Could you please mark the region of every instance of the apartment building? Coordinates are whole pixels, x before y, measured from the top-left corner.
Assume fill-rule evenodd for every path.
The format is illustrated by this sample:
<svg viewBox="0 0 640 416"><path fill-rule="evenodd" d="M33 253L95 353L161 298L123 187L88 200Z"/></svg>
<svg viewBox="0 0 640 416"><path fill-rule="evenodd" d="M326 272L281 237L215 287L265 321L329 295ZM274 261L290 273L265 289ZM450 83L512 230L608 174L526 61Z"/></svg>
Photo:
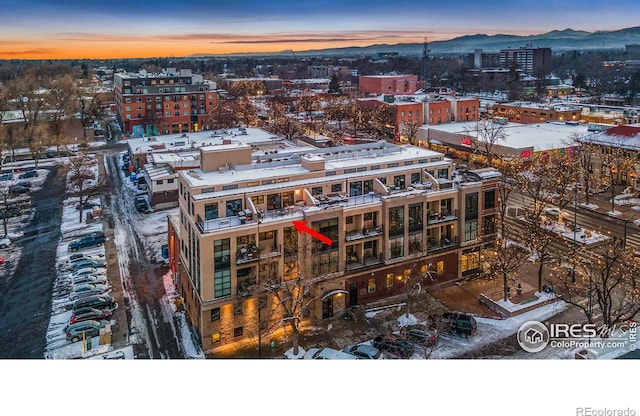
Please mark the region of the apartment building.
<svg viewBox="0 0 640 416"><path fill-rule="evenodd" d="M381 142L322 149L303 149L283 155L273 154L267 159L252 155L250 145L241 144L201 147L201 168L179 172L179 216L169 220L169 234L180 259L171 259L188 317L199 335L205 351L213 351L238 341L254 339L259 330L267 331L280 321L277 300L258 289L265 276L276 276L285 285L300 276L314 280L306 314L313 320L329 319L353 305L363 305L405 293L404 277L416 264L434 270L435 284L480 273L482 251L493 244L498 172L491 170L457 172L452 161L440 153L416 147ZM305 221L307 226L332 240L328 244L296 232L293 221Z"/></svg>
<svg viewBox="0 0 640 416"><path fill-rule="evenodd" d="M500 50L500 66L504 68L509 68L514 64L528 74L533 75L540 73L548 73L551 69L551 48L546 48L523 47L515 49L509 48Z"/></svg>
<svg viewBox="0 0 640 416"><path fill-rule="evenodd" d="M191 70L183 69L168 68L159 73L150 73L143 71L136 73L115 73L114 78L114 92L116 112L124 134L136 137L149 136L161 134L195 132L203 129L207 114L217 101L216 83L205 81L201 75L192 74Z"/></svg>
<svg viewBox="0 0 640 416"><path fill-rule="evenodd" d="M576 106L564 104L544 104L528 102L511 102L509 103L499 103L493 106L493 112L494 116L507 118L509 122L522 123L522 124L560 121L569 122L576 122L581 119L582 109Z"/></svg>

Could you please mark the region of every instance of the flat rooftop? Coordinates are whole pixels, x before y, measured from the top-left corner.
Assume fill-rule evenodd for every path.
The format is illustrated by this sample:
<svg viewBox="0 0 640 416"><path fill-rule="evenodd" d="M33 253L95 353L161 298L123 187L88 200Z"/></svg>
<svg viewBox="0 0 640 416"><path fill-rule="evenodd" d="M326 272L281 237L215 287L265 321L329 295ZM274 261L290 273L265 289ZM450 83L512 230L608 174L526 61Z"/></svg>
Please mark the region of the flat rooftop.
<svg viewBox="0 0 640 416"><path fill-rule="evenodd" d="M582 137L592 133L588 131L587 124L582 125L573 123L557 122L548 122L544 123L530 124L508 123L504 125L504 131L506 136L506 140L497 142L498 145L519 149L533 146L535 152L570 147L571 143L570 136L575 135ZM427 126L421 128L424 129L463 135L477 136L477 122L463 122L461 123L450 123L433 126Z"/></svg>

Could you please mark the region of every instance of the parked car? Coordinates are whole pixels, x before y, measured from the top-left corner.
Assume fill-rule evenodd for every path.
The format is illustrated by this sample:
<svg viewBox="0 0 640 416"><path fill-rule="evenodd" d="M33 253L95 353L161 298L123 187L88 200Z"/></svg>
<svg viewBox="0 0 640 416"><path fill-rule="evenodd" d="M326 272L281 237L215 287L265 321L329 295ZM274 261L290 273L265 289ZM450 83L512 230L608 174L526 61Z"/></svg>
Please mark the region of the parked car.
<svg viewBox="0 0 640 416"><path fill-rule="evenodd" d="M18 184L15 184L8 187L8 190L10 194L15 195L23 194L27 193L31 191L31 188L29 187Z"/></svg>
<svg viewBox="0 0 640 416"><path fill-rule="evenodd" d="M366 344L359 344L355 345L349 346L343 349L343 352L353 355L361 359L379 359L383 358L382 354L379 349L370 345Z"/></svg>
<svg viewBox="0 0 640 416"><path fill-rule="evenodd" d="M16 207L8 207L4 209L0 209L0 219L16 217L22 215L22 211L20 208Z"/></svg>
<svg viewBox="0 0 640 416"><path fill-rule="evenodd" d="M6 181L13 180L13 174L9 173L5 174L0 175L0 181Z"/></svg>
<svg viewBox="0 0 640 416"><path fill-rule="evenodd" d="M100 202L98 201L86 201L86 202L82 204L82 207L81 206L79 203L75 205L75 209L78 210L79 210L82 208L82 210L93 209L94 206L100 206Z"/></svg>
<svg viewBox="0 0 640 416"><path fill-rule="evenodd" d="M399 332L404 338L413 343L423 346L431 346L435 344L437 339L437 331L429 331L425 329L417 327L405 327Z"/></svg>
<svg viewBox="0 0 640 416"><path fill-rule="evenodd" d="M142 212L147 210L148 209L148 205L146 199L142 196L136 196L134 202L135 207L138 212Z"/></svg>
<svg viewBox="0 0 640 416"><path fill-rule="evenodd" d="M441 332L445 332L455 334L463 338L467 338L468 336L473 335L477 332L477 324L473 316L455 312L445 313L441 315L431 315L428 319L432 328L436 328Z"/></svg>
<svg viewBox="0 0 640 416"><path fill-rule="evenodd" d="M105 241L104 234L102 233L94 233L89 235L85 236L73 241L68 244L68 250L74 252L80 249L102 245Z"/></svg>
<svg viewBox="0 0 640 416"><path fill-rule="evenodd" d="M103 260L97 260L86 258L84 258L79 261L71 262L65 267L67 271L73 272L85 268L105 268L107 263Z"/></svg>
<svg viewBox="0 0 640 416"><path fill-rule="evenodd" d="M18 177L19 179L23 179L32 178L38 177L38 173L36 170L32 170L32 171L25 172L20 174Z"/></svg>
<svg viewBox="0 0 640 416"><path fill-rule="evenodd" d="M316 348L311 348L304 354L303 359L359 359L354 355L350 354L330 348L322 348L324 349Z"/></svg>
<svg viewBox="0 0 640 416"><path fill-rule="evenodd" d="M89 275L87 276L82 276L71 280L70 285L70 289L75 285L84 284L88 283L89 284L94 284L105 285L109 282L105 275Z"/></svg>
<svg viewBox="0 0 640 416"><path fill-rule="evenodd" d="M3 249L7 247L12 243L10 239L5 235L0 235L0 249Z"/></svg>
<svg viewBox="0 0 640 416"><path fill-rule="evenodd" d="M99 332L101 328L102 328L106 325L100 321L88 320L68 325L65 329L66 339L72 342L76 342L83 339L83 335L86 337L90 336L92 337L99 336Z"/></svg>
<svg viewBox="0 0 640 416"><path fill-rule="evenodd" d="M83 321L92 320L98 321L105 320L109 320L112 315L112 311L107 308L103 309L99 309L90 307L84 307L78 309L73 312L69 323L72 324Z"/></svg>
<svg viewBox="0 0 640 416"><path fill-rule="evenodd" d="M106 272L105 271L101 269L97 269L93 267L87 267L76 270L70 273L69 276L71 279L75 279L81 277L91 275L96 275L103 274Z"/></svg>
<svg viewBox="0 0 640 416"><path fill-rule="evenodd" d="M106 285L93 284L85 283L81 283L83 284L73 285L68 297L72 300L75 300L90 296L102 294L110 288Z"/></svg>
<svg viewBox="0 0 640 416"><path fill-rule="evenodd" d="M72 304L70 309L76 310L83 307L93 307L98 309L107 308L112 310L116 309L117 305L115 301L111 296L102 294L104 295L99 295L91 296L77 300Z"/></svg>
<svg viewBox="0 0 640 416"><path fill-rule="evenodd" d="M393 336L387 335L379 335L373 339L373 346L378 349L382 351L387 351L399 357L404 358L409 358L413 354L414 350L414 345L410 342L401 338Z"/></svg>

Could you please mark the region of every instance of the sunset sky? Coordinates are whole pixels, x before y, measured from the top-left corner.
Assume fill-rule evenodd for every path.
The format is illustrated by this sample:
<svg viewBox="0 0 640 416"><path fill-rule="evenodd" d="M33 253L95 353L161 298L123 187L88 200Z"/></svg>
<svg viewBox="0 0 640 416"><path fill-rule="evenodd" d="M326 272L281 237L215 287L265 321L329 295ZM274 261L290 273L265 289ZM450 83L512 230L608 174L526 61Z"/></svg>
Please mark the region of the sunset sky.
<svg viewBox="0 0 640 416"><path fill-rule="evenodd" d="M425 36L431 41L450 39L461 35L478 33L493 34L502 33L522 35L543 33L552 30L569 28L588 31L621 29L640 25L640 0L585 0L581 1L555 0L453 0L449 1L415 0L321 0L317 1L295 0L173 0L169 1L121 0L98 1L90 0L0 0L0 59L113 58L174 56L291 50L295 51L388 43L422 42Z"/></svg>

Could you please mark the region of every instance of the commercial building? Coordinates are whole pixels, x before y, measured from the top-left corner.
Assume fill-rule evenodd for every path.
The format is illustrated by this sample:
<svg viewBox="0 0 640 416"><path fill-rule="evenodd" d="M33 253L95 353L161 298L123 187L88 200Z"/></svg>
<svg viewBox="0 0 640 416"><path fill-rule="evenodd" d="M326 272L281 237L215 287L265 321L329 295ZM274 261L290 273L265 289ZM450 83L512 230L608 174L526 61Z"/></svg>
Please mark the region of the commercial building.
<svg viewBox="0 0 640 416"><path fill-rule="evenodd" d="M561 121L561 122L570 121L578 121L581 119L582 109L578 106L567 104L544 104L528 102L511 102L509 103L498 103L492 107L494 116L506 118L511 122L526 124L529 123L535 123Z"/></svg>
<svg viewBox="0 0 640 416"><path fill-rule="evenodd" d="M169 218L169 232L174 248L179 245L179 259L170 259L190 322L200 337L205 351L212 351L238 341L255 340L259 331L267 332L280 322L282 314L276 299L259 288L266 276L280 280L282 285L291 284L300 276L313 280L305 316L315 320L329 319L356 305L366 305L405 293L406 276L414 267L431 268L435 280L424 284L440 283L479 274L484 249L492 246L494 240L498 173L491 169L459 172L443 154L418 147L396 145L380 142L333 148L291 150L285 154L275 153L267 158L253 154L250 144L230 144L200 148L201 168L179 172L179 216ZM296 232L293 221L305 221L310 228L331 240L327 243Z"/></svg>
<svg viewBox="0 0 640 416"><path fill-rule="evenodd" d="M497 140L492 147L492 151L496 157L517 158L528 159L545 152L558 152L564 155L571 155L576 144L571 137L584 137L590 134L589 125L572 122L552 122L533 124L508 123L506 119L498 119L493 120L501 125L505 136L503 140ZM433 149L452 154L458 158L472 161L476 158L483 159L482 153L485 146L478 139L478 122L468 122L433 126L425 126L420 129L418 136L422 144L429 143Z"/></svg>
<svg viewBox="0 0 640 416"><path fill-rule="evenodd" d="M205 81L201 75L192 74L191 70L183 69L167 68L159 73L150 73L143 71L136 73L114 73L114 89L115 103L118 120L124 134L136 137L149 136L161 134L195 132L202 130L209 110L213 108L217 100L216 83Z"/></svg>
<svg viewBox="0 0 640 416"><path fill-rule="evenodd" d="M504 68L509 68L514 64L526 73L531 75L544 74L549 73L551 69L551 48L546 48L521 47L521 48L516 49L509 48L500 50L500 66Z"/></svg>
<svg viewBox="0 0 640 416"><path fill-rule="evenodd" d="M416 92L418 88L418 75L361 75L359 78L359 88L361 93L366 94L412 94Z"/></svg>

